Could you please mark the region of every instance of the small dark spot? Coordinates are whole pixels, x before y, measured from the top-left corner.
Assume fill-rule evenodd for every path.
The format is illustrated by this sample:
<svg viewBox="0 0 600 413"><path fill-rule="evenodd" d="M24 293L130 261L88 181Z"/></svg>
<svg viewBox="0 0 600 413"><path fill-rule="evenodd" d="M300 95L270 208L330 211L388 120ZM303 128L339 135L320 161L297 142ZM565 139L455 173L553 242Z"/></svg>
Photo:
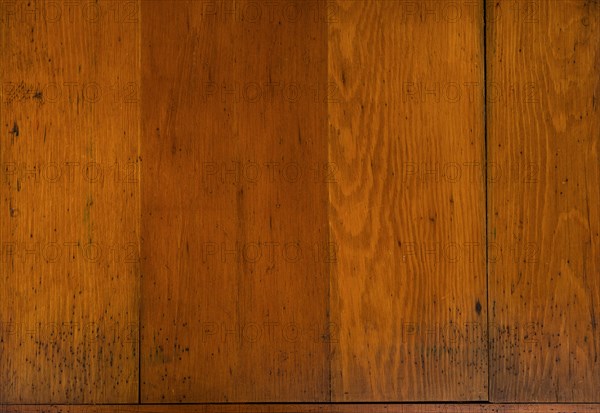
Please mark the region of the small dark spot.
<svg viewBox="0 0 600 413"><path fill-rule="evenodd" d="M34 99L42 100L43 99L43 95L41 91L36 91L34 95L33 96Z"/></svg>
<svg viewBox="0 0 600 413"><path fill-rule="evenodd" d="M480 315L482 310L481 302L477 301L475 307L475 309L478 315Z"/></svg>
<svg viewBox="0 0 600 413"><path fill-rule="evenodd" d="M13 125L13 127L11 131L9 132L12 134L16 137L18 137L20 132L19 133L19 128L17 122L15 121Z"/></svg>

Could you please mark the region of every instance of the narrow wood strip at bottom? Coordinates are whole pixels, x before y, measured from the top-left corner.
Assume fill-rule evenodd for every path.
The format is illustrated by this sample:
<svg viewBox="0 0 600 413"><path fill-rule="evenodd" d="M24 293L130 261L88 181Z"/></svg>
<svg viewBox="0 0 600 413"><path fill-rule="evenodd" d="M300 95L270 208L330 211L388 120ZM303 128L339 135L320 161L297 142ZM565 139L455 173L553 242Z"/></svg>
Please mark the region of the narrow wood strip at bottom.
<svg viewBox="0 0 600 413"><path fill-rule="evenodd" d="M600 404L454 404L432 404L423 404L207 404L185 404L109 405L0 405L0 413L147 413L283 413L321 412L326 413L600 413Z"/></svg>

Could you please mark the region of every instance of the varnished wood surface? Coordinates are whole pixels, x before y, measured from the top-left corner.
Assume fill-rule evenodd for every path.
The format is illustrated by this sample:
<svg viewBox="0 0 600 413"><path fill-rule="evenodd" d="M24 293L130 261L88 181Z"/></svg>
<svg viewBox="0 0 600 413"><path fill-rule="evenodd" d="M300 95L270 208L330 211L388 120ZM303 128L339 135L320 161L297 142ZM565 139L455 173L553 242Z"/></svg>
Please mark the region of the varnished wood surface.
<svg viewBox="0 0 600 413"><path fill-rule="evenodd" d="M134 405L130 403L254 402L531 401L597 402L600 377L598 332L600 175L598 151L599 3L593 0L511 1L472 2L436 1L324 1L0 0L0 403L126 403L130 405L0 405L6 411L283 411L451 411L595 412L598 405L424 404L280 404Z"/></svg>
<svg viewBox="0 0 600 413"><path fill-rule="evenodd" d="M490 400L495 401L600 401L600 337L598 331L600 288L600 161L598 148L600 133L600 4L592 1L531 1L527 9L515 9L511 2L488 2L491 23L488 27L488 86L494 84L488 107L488 158L492 167L488 182L490 267L489 277L490 317Z"/></svg>
<svg viewBox="0 0 600 413"><path fill-rule="evenodd" d="M70 406L60 405L28 406L22 405L0 406L0 413L135 413L169 413L173 412L190 413L299 413L307 412L338 413L596 413L600 412L600 405L596 404L476 404L382 404L357 404L346 403L342 404L248 404L170 405L166 404L156 405L80 405Z"/></svg>
<svg viewBox="0 0 600 413"><path fill-rule="evenodd" d="M139 133L139 21L135 14L91 19L83 15L82 4L71 4L72 15L66 15L67 2L52 2L61 15L40 14L43 1L1 2L0 74L1 78L0 161L2 174L0 178L0 243L1 247L0 282L0 402L49 403L136 402L138 393L139 215L139 165L137 161ZM113 1L95 2L98 11L116 6Z"/></svg>
<svg viewBox="0 0 600 413"><path fill-rule="evenodd" d="M220 11L210 15L202 2L142 2L143 163L142 200L142 402L218 402L329 401L328 241L326 167L327 159L326 102L320 94L326 91L326 27L323 19L314 20L318 2L292 2L301 12L296 19L243 20ZM227 5L249 11L256 3L240 2Z"/></svg>
<svg viewBox="0 0 600 413"><path fill-rule="evenodd" d="M487 396L486 276L485 267L485 206L484 183L479 170L484 160L482 7L475 8L473 16L454 22L408 15L402 2L337 1L337 17L329 26L329 79L339 93L329 104L329 160L338 173L330 188L330 216L331 238L338 251L331 273L331 318L339 333L332 349L332 401L486 400ZM441 2L432 8L441 12Z"/></svg>

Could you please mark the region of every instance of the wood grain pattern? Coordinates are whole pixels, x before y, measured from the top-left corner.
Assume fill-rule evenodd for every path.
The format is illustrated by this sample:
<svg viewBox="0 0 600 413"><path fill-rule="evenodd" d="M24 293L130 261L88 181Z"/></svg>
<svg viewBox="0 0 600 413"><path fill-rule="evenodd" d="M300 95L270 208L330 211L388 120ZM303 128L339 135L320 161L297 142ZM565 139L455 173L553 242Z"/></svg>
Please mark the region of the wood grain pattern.
<svg viewBox="0 0 600 413"><path fill-rule="evenodd" d="M326 27L323 18L314 19L319 2L287 2L300 12L278 8L264 10L258 2L236 2L150 1L142 3L143 158L142 205L142 402L325 401L329 399L328 328L328 263L323 251L328 241L326 184L319 172L327 163L326 102L319 94L326 89Z"/></svg>
<svg viewBox="0 0 600 413"><path fill-rule="evenodd" d="M487 396L486 306L484 243L485 193L481 170L483 162L483 92L482 7L474 7L455 20L440 16L446 2L429 2L426 7L438 11L436 17L414 2L360 1L336 1L337 18L329 26L329 79L336 84L340 99L329 103L330 131L328 157L339 173L330 187L331 239L339 251L332 269L331 294L331 317L339 332L332 354L332 400L337 401L485 400Z"/></svg>
<svg viewBox="0 0 600 413"><path fill-rule="evenodd" d="M152 405L55 405L30 406L20 405L0 406L0 413L122 413L170 413L174 412L189 413L298 413L311 412L334 413L596 413L600 412L600 405L596 404L479 404L475 403L463 404L385 404L381 403L373 404L353 404L349 403L339 404L232 404L182 405L170 405L166 404Z"/></svg>
<svg viewBox="0 0 600 413"><path fill-rule="evenodd" d="M0 272L0 402L47 403L136 402L138 389L138 272L139 196L136 169L139 115L137 98L139 30L135 7L118 16L85 14L82 2L53 2L52 14L45 13L48 2L3 1L1 5L0 41L2 82L0 140L0 161L2 168L0 187L0 242L2 250ZM91 13L104 13L120 5L114 2L98 1Z"/></svg>
<svg viewBox="0 0 600 413"><path fill-rule="evenodd" d="M289 1L97 0L0 0L0 411L237 412L597 412L599 404L317 404L322 402L401 401L600 402L600 339L598 333L600 290L600 118L597 99L600 91L600 3L596 0L500 0L479 2L380 0ZM217 403L204 405L86 405L82 403ZM317 402L313 404L226 404L222 402ZM6 405L2 403L79 403L75 405Z"/></svg>
<svg viewBox="0 0 600 413"><path fill-rule="evenodd" d="M556 401L585 402L600 401L600 339L598 333L600 290L600 162L599 154L600 118L598 103L600 86L600 5L597 1L530 1L527 5L501 1L487 3L490 17L488 37L488 79L498 91L489 104L488 119L489 125L488 159L504 168L502 175L496 175L488 185L489 207L490 271L489 275L491 358L490 373L491 384L490 397L493 401Z"/></svg>

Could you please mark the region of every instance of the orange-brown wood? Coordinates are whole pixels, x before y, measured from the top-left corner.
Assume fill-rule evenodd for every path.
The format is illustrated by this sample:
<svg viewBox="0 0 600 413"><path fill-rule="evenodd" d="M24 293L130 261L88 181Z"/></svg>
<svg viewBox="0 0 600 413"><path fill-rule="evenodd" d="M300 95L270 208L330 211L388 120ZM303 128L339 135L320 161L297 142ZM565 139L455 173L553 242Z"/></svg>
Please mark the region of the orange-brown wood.
<svg viewBox="0 0 600 413"><path fill-rule="evenodd" d="M335 1L335 17L329 25L329 78L338 93L329 102L329 160L338 173L330 188L330 214L331 240L338 252L331 274L331 319L337 333L332 348L332 400L337 401L487 400L486 292L485 253L485 190L481 172L484 159L482 6L462 7L460 18L443 17L445 2L429 2L430 15L416 3L380 1Z"/></svg>
<svg viewBox="0 0 600 413"><path fill-rule="evenodd" d="M596 1L572 1L488 2L488 143L489 173L488 177L490 337L490 399L494 401L533 401L600 402L600 338L598 332L600 292L600 161L598 148L600 132L600 4Z"/></svg>
<svg viewBox="0 0 600 413"><path fill-rule="evenodd" d="M455 404L354 404L343 404L219 404L197 405L116 405L40 406L0 406L0 413L137 413L169 413L173 412L190 413L299 413L307 412L338 413L600 413L600 405L596 404Z"/></svg>
<svg viewBox="0 0 600 413"><path fill-rule="evenodd" d="M597 99L600 89L600 3L595 0L500 0L481 2L378 0L195 1L191 0L0 0L0 412L109 412L274 412L597 412L599 404L317 404L329 402L463 401L600 403L600 339L598 333L600 290L600 119ZM316 404L217 404L225 402L312 402ZM138 403L216 403L203 405L134 405Z"/></svg>
<svg viewBox="0 0 600 413"><path fill-rule="evenodd" d="M0 157L0 402L41 403L136 403L138 392L139 179L138 157L139 101L139 10L135 1L124 4L110 1L84 2L54 1L50 3L33 1L3 1L0 5L0 72L1 76Z"/></svg>
<svg viewBox="0 0 600 413"><path fill-rule="evenodd" d="M326 92L326 27L317 2L289 2L267 6L253 2L142 1L142 125L143 178L142 183L142 402L214 402L323 401L329 400L328 269Z"/></svg>

